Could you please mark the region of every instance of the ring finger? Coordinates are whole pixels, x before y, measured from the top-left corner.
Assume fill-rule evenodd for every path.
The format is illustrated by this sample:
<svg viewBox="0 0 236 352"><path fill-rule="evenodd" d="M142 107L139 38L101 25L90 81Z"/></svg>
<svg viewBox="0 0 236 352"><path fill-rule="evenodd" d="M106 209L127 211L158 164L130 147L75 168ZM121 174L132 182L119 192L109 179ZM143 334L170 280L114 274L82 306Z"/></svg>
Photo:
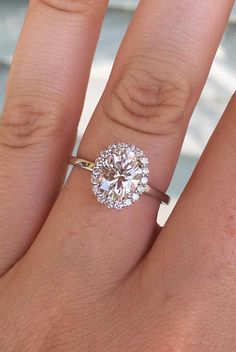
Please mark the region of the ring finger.
<svg viewBox="0 0 236 352"><path fill-rule="evenodd" d="M201 4L185 0L178 3L172 0L162 1L141 1L118 54L110 80L85 134L79 150L80 157L93 161L107 145L120 142L134 144L144 150L150 161L150 171L149 184L165 192L169 184L177 161L189 119L198 99L223 32L233 3L231 0L219 0L216 5L215 0L208 0ZM52 248L58 265L68 245L71 259L78 258L79 264L102 274L103 276L107 274L114 279L125 274L137 264L153 242L153 236L159 203L149 196L145 195L130 208L120 211L107 209L97 202L91 191L90 176L86 170L76 169L72 174L41 234L33 249L35 255L38 249Z"/></svg>

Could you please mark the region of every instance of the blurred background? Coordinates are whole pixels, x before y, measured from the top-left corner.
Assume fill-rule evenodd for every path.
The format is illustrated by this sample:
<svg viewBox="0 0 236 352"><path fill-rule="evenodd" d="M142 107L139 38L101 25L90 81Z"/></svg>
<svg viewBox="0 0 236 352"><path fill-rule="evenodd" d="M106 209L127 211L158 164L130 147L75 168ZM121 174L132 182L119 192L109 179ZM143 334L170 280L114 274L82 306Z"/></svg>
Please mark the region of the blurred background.
<svg viewBox="0 0 236 352"><path fill-rule="evenodd" d="M227 104L228 100L236 89L236 6L233 11L224 36L214 62L206 85L192 119L184 144L179 162L168 193L173 197L171 207L163 207L160 212L160 223L164 223L189 178L204 147ZM95 107L104 88L112 66L119 44L137 5L138 0L110 0L110 4L102 31L93 66L81 123L78 132L77 147L89 119ZM26 0L0 0L0 108L2 109L4 99L7 76L18 37L23 23L28 1Z"/></svg>

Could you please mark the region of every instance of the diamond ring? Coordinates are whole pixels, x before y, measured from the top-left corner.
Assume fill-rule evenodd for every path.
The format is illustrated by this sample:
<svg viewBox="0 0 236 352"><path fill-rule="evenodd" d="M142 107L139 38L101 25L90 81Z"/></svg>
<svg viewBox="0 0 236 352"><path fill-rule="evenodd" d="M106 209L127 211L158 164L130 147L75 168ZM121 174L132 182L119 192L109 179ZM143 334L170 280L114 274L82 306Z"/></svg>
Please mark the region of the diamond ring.
<svg viewBox="0 0 236 352"><path fill-rule="evenodd" d="M100 153L99 157L93 162L85 160L72 156L69 159L69 164L88 170L92 172L91 178L92 190L99 202L105 205L109 208L121 209L129 206L138 200L143 193L146 193L161 201L162 203L169 204L170 198L168 195L153 187L148 184L149 168L149 160L142 150L135 146L123 143L111 145Z"/></svg>

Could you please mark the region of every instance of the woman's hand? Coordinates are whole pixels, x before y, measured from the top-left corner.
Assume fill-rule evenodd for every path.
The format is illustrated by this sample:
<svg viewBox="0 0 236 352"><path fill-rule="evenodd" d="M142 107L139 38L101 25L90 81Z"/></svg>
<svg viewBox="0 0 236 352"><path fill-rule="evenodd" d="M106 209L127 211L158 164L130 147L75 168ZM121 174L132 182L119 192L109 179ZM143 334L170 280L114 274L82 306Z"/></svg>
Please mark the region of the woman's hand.
<svg viewBox="0 0 236 352"><path fill-rule="evenodd" d="M157 230L156 219L159 203L146 194L131 207L120 211L108 209L97 202L91 191L89 172L75 168L61 192L69 157L75 139L78 121L82 109L91 63L107 4L107 0L32 0L10 73L6 99L0 129L0 274L0 348L2 352L74 351L119 352L168 352L173 351L190 352L225 352L236 351L236 214L236 98L232 99L183 195L165 227ZM141 0L140 4L119 51L109 82L80 145L79 156L93 161L102 149L110 144L120 142L132 143L143 149L150 159L150 184L165 192L172 177L189 120L200 94L233 5L233 0L178 1L172 0Z"/></svg>

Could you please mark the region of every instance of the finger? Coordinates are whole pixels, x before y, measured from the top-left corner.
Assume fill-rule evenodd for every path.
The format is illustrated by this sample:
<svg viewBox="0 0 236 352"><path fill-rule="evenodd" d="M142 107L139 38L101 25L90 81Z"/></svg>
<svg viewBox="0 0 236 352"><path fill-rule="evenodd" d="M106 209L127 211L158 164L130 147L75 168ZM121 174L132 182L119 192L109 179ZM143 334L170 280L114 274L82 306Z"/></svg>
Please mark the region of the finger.
<svg viewBox="0 0 236 352"><path fill-rule="evenodd" d="M235 166L236 146L236 94L234 94L222 118L209 142L197 167L167 226L164 229L159 237L159 242L158 246L154 246L149 261L153 266L160 251L165 251L167 263L171 256L175 260L175 253L184 253L184 260L176 261L184 270L184 265L191 265L191 261L196 261L205 266L206 270L210 268L219 267L221 262L224 268L225 262L230 273L231 264L235 269L235 263L236 243L235 239L236 227L235 215L236 203L236 170ZM168 237L166 234L172 234Z"/></svg>
<svg viewBox="0 0 236 352"><path fill-rule="evenodd" d="M72 148L76 134L76 128L82 107L91 64L101 25L107 1L92 1L78 0L74 1L44 0L31 0L23 31L18 44L9 79L6 100L0 127L0 198L3 206L0 215L1 230L0 245L0 273L4 271L20 256L24 253L41 227L57 195L63 181L66 169L65 161Z"/></svg>
<svg viewBox="0 0 236 352"><path fill-rule="evenodd" d="M86 132L78 154L85 159L94 160L102 149L112 143L120 142L133 143L143 149L150 159L150 184L164 191L170 182L179 153L189 118L200 93L229 15L232 1L220 1L216 3L211 0L206 1L200 6L194 2L184 1L177 4L171 0L157 1L141 1L141 2L120 50L107 88ZM97 273L99 278L102 272L103 279L107 275L110 279L115 280L130 271L141 259L152 244L158 206L157 202L150 197L144 196L130 208L120 211L110 210L98 204L91 191L90 176L85 170L75 169L32 251L35 259L38 251L41 253L51 247L53 259L58 263L64 255L65 251L70 254L71 261L76 262L78 266Z"/></svg>
<svg viewBox="0 0 236 352"><path fill-rule="evenodd" d="M182 337L181 341L188 338L184 330L184 326L193 331L209 331L212 336L220 335L223 326L234 326L234 322L228 318L234 315L231 308L235 306L235 288L236 242L235 238L236 230L236 219L235 215L236 203L236 170L235 166L236 148L236 95L234 95L206 148L185 190L167 224L162 231L158 238L158 242L154 245L140 268L142 287L146 288L143 293L150 303L150 308L155 305L154 300L161 303L158 308L167 312L171 323L177 315L181 324L175 327L176 335ZM160 318L160 332L166 331L166 320ZM208 344L203 333L201 342L207 348ZM154 292L160 292L156 295L149 295ZM227 342L232 340L231 334ZM223 350L222 344L219 350ZM224 347L226 347L224 338Z"/></svg>

